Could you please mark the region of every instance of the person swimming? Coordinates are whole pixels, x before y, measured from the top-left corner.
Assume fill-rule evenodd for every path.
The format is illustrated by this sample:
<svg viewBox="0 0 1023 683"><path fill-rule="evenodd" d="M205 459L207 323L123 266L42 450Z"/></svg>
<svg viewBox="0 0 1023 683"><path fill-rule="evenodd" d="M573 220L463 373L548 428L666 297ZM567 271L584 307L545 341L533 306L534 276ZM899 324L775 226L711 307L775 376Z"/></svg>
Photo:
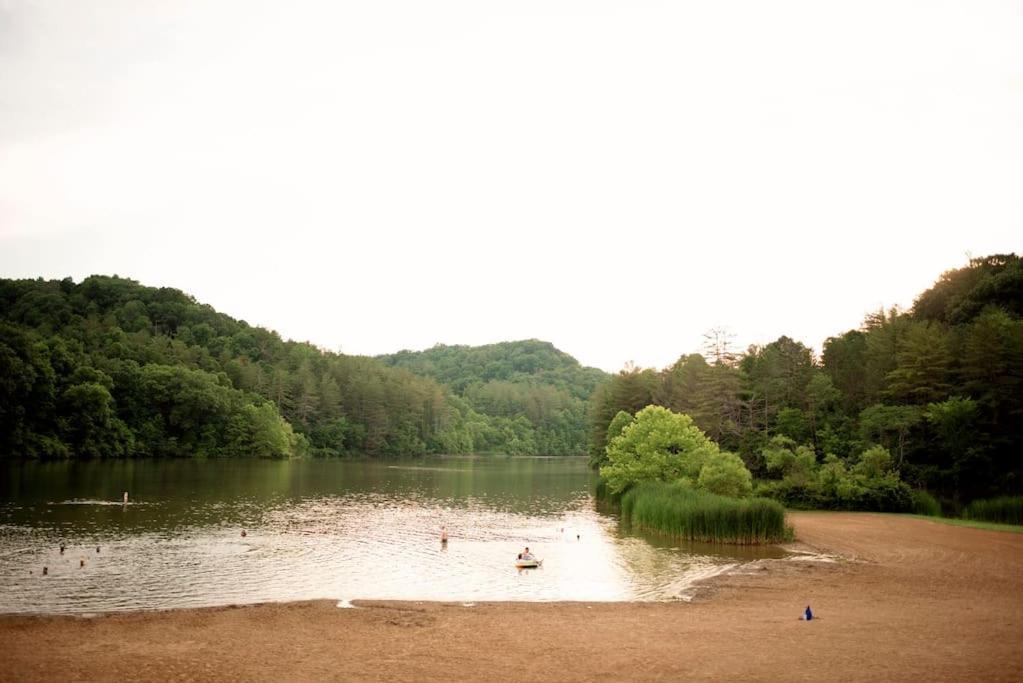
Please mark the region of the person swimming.
<svg viewBox="0 0 1023 683"><path fill-rule="evenodd" d="M443 527L442 526L440 539L442 544L446 544L448 541L448 534L446 528L447 527Z"/></svg>

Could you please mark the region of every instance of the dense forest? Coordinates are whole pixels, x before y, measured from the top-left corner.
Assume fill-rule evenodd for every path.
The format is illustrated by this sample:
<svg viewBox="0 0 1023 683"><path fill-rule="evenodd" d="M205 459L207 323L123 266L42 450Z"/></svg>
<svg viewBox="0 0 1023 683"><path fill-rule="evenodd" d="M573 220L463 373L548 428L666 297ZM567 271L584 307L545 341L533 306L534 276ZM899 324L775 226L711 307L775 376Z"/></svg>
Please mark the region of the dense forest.
<svg viewBox="0 0 1023 683"><path fill-rule="evenodd" d="M575 363L549 345L536 342L506 345L508 371L499 352L490 356L497 369L477 368L481 377L506 380L510 384L450 391L433 379L373 359L326 352L310 344L282 340L277 334L217 312L177 289L147 287L120 277L94 276L81 281L0 280L0 457L32 458L170 456L196 457L225 455L277 457L304 455L463 453L489 451L511 453L584 452L586 423L581 402L598 377L583 388L563 365ZM539 370L557 384L548 388L538 376L529 384L520 376ZM523 403L512 406L523 391Z"/></svg>
<svg viewBox="0 0 1023 683"><path fill-rule="evenodd" d="M536 340L506 342L476 347L439 345L422 352L406 351L379 357L385 364L438 380L456 396L453 401L467 415L482 415L512 436L499 447L506 452L558 455L577 455L585 452L587 436L587 401L597 387L610 377L599 369L582 367L574 358L556 349L552 344Z"/></svg>
<svg viewBox="0 0 1023 683"><path fill-rule="evenodd" d="M590 452L595 466L607 462L608 427L621 411L632 415L651 403L691 416L700 429L725 449L738 453L756 478L772 483L763 492L779 492L784 482L770 482L784 472L799 473L804 492L812 476L870 470L870 462L890 457L890 469L906 483L956 502L985 495L1023 492L1023 265L1015 254L970 259L968 266L946 273L905 312L895 309L868 314L861 327L827 339L818 358L811 349L786 336L737 354L722 331L709 332L703 352L685 355L663 371L628 367L594 392L590 408Z"/></svg>

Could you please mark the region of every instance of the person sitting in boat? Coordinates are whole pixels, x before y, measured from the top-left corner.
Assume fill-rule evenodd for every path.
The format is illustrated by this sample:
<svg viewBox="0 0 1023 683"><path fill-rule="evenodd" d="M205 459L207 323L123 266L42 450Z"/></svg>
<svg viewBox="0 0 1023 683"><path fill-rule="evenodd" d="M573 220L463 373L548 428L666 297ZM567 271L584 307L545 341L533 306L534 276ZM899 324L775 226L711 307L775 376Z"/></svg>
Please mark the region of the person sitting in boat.
<svg viewBox="0 0 1023 683"><path fill-rule="evenodd" d="M535 560L535 557L530 553L529 547L525 547L524 552L520 554L518 559L522 560L529 561Z"/></svg>

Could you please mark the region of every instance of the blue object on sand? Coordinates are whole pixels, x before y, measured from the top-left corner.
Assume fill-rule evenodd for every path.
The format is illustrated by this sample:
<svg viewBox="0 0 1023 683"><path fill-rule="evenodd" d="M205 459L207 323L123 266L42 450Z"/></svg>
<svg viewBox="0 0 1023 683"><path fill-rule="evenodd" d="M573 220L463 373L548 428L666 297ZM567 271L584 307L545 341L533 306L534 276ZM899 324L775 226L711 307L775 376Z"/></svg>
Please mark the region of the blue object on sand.
<svg viewBox="0 0 1023 683"><path fill-rule="evenodd" d="M809 621L813 619L813 614L811 609L809 605L806 607L805 614L805 620Z"/></svg>

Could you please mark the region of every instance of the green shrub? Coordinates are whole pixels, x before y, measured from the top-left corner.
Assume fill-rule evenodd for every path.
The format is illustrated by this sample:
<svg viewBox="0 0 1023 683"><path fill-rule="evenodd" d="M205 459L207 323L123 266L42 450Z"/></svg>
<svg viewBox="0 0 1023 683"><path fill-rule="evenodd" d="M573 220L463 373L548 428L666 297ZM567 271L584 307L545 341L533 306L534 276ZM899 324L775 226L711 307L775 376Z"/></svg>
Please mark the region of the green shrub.
<svg viewBox="0 0 1023 683"><path fill-rule="evenodd" d="M913 504L912 491L892 468L891 456L884 448L876 446L869 449L847 466L846 462L833 455L826 456L821 464L817 462L812 449L807 446L798 446L788 437L774 437L762 452L768 471L783 478L759 482L755 494L777 500L792 508L904 512L911 511Z"/></svg>
<svg viewBox="0 0 1023 683"><path fill-rule="evenodd" d="M785 509L777 502L761 498L747 499L735 499L693 489L681 483L645 482L630 489L621 497L621 515L624 523L684 540L740 544L772 543L786 540L790 535L785 525Z"/></svg>
<svg viewBox="0 0 1023 683"><path fill-rule="evenodd" d="M621 433L611 438L606 449L607 460L600 468L600 474L612 493L622 492L634 485L648 481L674 482L681 481L690 487L725 495L748 496L752 489L752 477L742 460L735 454L722 450L697 427L690 416L673 412L661 406L650 405L638 412L630 422L626 413L619 413L611 425Z"/></svg>
<svg viewBox="0 0 1023 683"><path fill-rule="evenodd" d="M962 516L966 519L1008 524L1023 524L1023 496L1009 497L1005 496L992 499L976 500L967 505Z"/></svg>
<svg viewBox="0 0 1023 683"><path fill-rule="evenodd" d="M931 495L927 492L922 490L917 490L912 492L912 512L916 514L930 516L941 517L941 507L939 502Z"/></svg>

